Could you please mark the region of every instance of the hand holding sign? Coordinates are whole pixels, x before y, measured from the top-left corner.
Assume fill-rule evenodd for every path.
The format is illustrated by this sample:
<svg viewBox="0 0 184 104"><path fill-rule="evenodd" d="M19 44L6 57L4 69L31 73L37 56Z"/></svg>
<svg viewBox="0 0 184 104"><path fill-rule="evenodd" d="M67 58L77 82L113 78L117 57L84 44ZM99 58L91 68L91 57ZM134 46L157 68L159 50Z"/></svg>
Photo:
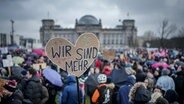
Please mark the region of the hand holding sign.
<svg viewBox="0 0 184 104"><path fill-rule="evenodd" d="M99 52L100 43L97 37L92 33L83 33L78 39L75 45L74 45L69 41L63 38L55 38L49 41L46 46L46 49L45 49L48 56L51 61L63 69L72 74L73 74L78 77L82 75L90 66L96 58L97 56L98 50ZM86 41L86 37L88 40L90 41Z"/></svg>

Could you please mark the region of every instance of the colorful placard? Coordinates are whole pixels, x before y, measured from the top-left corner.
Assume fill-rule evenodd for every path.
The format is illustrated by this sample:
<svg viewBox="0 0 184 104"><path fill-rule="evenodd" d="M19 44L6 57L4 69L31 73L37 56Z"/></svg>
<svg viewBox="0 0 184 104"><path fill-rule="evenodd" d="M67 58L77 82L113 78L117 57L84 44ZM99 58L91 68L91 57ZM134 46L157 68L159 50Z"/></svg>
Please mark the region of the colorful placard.
<svg viewBox="0 0 184 104"><path fill-rule="evenodd" d="M46 66L47 68L46 63L40 63L36 64L33 64L33 68L38 71L42 69L42 70L46 68Z"/></svg>

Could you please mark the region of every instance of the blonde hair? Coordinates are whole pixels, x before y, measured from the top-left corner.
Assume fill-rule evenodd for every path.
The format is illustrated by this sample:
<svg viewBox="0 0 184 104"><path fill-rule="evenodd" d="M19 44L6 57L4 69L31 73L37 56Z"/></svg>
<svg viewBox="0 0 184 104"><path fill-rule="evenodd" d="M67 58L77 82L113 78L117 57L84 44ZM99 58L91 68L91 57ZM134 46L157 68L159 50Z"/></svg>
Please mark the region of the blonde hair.
<svg viewBox="0 0 184 104"><path fill-rule="evenodd" d="M162 93L158 92L154 92L151 96L151 98L150 102L155 103L158 98L161 97L162 97Z"/></svg>

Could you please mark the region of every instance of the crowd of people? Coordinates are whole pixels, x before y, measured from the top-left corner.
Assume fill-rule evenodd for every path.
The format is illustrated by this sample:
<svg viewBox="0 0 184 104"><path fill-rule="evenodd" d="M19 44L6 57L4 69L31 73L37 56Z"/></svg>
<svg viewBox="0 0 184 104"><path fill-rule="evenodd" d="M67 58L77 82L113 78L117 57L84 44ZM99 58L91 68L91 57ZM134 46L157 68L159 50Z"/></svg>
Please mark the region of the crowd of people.
<svg viewBox="0 0 184 104"><path fill-rule="evenodd" d="M94 62L91 66L82 76L78 78L62 69L58 67L50 61L42 49L35 51L30 51L23 49L16 49L14 50L9 50L5 53L0 52L0 104L184 104L184 51L180 50L168 49L155 49L151 50L145 49L125 49L121 51L116 52L113 60L104 57L103 54L99 54ZM11 56L10 61L12 61L12 65L3 65L6 63L3 60L7 59L9 55ZM36 68L35 65L39 65Z"/></svg>

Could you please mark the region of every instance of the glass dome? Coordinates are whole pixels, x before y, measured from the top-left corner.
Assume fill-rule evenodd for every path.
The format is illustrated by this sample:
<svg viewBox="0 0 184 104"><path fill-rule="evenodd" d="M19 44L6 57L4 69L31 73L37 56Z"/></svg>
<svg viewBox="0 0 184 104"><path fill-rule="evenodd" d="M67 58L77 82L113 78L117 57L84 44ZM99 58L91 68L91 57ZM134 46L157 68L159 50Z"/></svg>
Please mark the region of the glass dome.
<svg viewBox="0 0 184 104"><path fill-rule="evenodd" d="M95 17L91 15L86 15L82 17L81 17L78 23L78 24L91 25L95 25L99 24L99 23L96 17Z"/></svg>

